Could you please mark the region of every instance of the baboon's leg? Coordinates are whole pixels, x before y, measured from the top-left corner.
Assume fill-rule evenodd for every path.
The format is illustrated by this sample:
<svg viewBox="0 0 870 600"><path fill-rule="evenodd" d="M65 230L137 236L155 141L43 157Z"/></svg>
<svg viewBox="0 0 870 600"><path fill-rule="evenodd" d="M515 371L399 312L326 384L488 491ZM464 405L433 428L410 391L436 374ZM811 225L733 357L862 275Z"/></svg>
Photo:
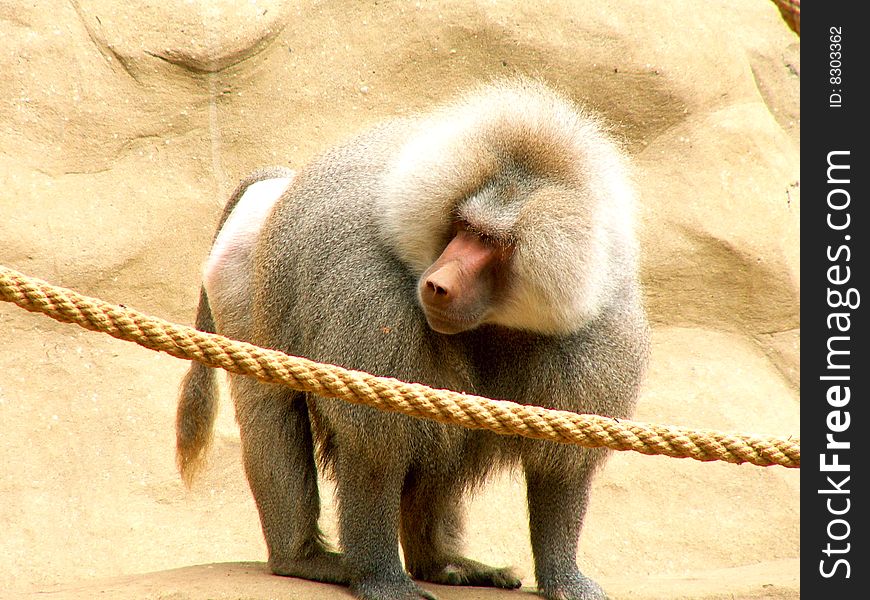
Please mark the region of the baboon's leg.
<svg viewBox="0 0 870 600"><path fill-rule="evenodd" d="M244 466L259 513L268 551L270 568L276 574L336 583L350 583L341 554L327 551L318 524L320 504L312 435L307 408L303 395L282 386L263 384L242 376L233 376L230 384L236 405L236 415L240 427Z"/></svg>
<svg viewBox="0 0 870 600"><path fill-rule="evenodd" d="M335 473L339 503L340 537L351 579L351 589L358 597L370 600L402 600L435 599L432 595L418 587L403 568L398 551L398 533L401 490L407 469L407 461L402 455L401 449L372 447L372 440L362 440L359 445L351 444L346 437L335 450Z"/></svg>
<svg viewBox="0 0 870 600"><path fill-rule="evenodd" d="M415 579L450 585L486 586L513 589L519 587L521 582L510 568L496 568L464 557L462 553L464 528L462 505L462 488L459 482L446 482L411 475L406 483L401 502L401 539L407 568Z"/></svg>
<svg viewBox="0 0 870 600"><path fill-rule="evenodd" d="M605 594L595 582L581 573L577 565L576 558L579 537L587 507L591 480L595 467L605 456L603 451L537 442L527 443L523 458L526 476L531 539L538 589L545 597L556 600L606 600ZM532 445L540 447L535 452Z"/></svg>

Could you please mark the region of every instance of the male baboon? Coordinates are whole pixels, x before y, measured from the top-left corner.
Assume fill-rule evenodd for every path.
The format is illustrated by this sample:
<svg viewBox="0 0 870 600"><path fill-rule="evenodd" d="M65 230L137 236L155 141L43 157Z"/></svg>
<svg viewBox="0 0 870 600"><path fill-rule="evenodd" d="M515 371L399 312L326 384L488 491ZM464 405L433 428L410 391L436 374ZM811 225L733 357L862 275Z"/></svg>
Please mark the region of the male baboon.
<svg viewBox="0 0 870 600"><path fill-rule="evenodd" d="M415 382L546 407L625 418L631 416L648 351L648 333L638 285L633 194L622 153L594 119L540 82L521 79L485 85L426 115L389 121L327 152L296 173L280 169L256 174L241 184L228 205L206 268L197 321L198 327L312 359ZM312 396L234 375L231 381L247 476L258 508L272 570L278 574L346 584L362 599L432 598L411 580L515 588L521 583L510 569L490 567L463 557L461 495L498 466L520 463L526 476L531 538L539 592L550 599L600 599L605 595L576 565L577 545L593 473L607 452L459 428ZM216 397L213 371L194 363L183 383L177 421L179 464L189 481L210 438ZM316 459L336 478L341 553L328 551L318 527L319 505Z"/></svg>

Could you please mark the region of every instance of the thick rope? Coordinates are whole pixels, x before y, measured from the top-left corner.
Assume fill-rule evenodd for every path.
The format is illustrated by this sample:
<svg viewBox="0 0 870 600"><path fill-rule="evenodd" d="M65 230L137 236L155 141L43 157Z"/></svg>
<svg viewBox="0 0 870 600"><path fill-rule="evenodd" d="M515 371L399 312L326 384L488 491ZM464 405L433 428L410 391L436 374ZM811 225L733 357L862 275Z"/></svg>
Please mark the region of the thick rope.
<svg viewBox="0 0 870 600"><path fill-rule="evenodd" d="M780 465L793 468L800 467L800 444L798 438L767 437L647 424L595 415L561 411L474 396L376 376L316 362L174 324L127 308L84 296L0 266L0 298L32 312L41 312L59 321L72 323L184 359L254 377L264 382L284 384L294 389L396 412L476 429L487 429L503 435L517 435L591 447L601 447L704 461L746 462L760 466Z"/></svg>

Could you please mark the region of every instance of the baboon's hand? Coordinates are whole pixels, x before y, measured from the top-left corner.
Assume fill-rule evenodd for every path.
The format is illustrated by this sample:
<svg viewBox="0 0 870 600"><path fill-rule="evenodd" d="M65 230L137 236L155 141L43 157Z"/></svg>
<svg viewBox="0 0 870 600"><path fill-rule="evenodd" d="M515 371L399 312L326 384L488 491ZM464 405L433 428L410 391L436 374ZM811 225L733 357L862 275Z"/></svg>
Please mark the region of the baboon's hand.
<svg viewBox="0 0 870 600"><path fill-rule="evenodd" d="M368 579L351 585L352 592L362 600L438 600L435 595L421 588L409 578L403 580L395 581L379 579L378 580Z"/></svg>
<svg viewBox="0 0 870 600"><path fill-rule="evenodd" d="M412 576L416 579L445 585L487 587L494 587L504 589L518 589L521 585L521 580L511 568L497 568L463 557L453 557L438 564L431 565L427 568L418 567L410 569Z"/></svg>
<svg viewBox="0 0 870 600"><path fill-rule="evenodd" d="M578 572L567 577L559 577L557 581L539 582L539 593L549 600L608 600L607 596L600 586L594 581Z"/></svg>

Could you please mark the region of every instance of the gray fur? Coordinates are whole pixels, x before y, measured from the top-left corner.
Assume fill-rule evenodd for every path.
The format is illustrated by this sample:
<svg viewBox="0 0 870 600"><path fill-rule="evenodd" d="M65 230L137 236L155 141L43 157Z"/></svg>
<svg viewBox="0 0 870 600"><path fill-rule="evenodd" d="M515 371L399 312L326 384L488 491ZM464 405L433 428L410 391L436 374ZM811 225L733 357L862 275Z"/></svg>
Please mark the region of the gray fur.
<svg viewBox="0 0 870 600"><path fill-rule="evenodd" d="M522 80L486 86L429 116L388 122L328 152L300 171L265 223L254 253L251 332L242 338L256 344L374 374L528 404L626 418L632 414L648 353L648 329L640 297L631 211L633 200L621 153L594 122L540 83ZM527 476L531 538L539 592L549 599L601 600L605 593L577 569L576 552L593 473L606 457L605 451L474 431L321 398L233 375L231 382L247 474L259 511L274 573L349 585L359 598L395 599L432 598L412 580L515 588L521 583L511 571L477 563L463 556L461 496L497 467L519 463ZM445 247L449 222L458 215L491 225L515 241L517 270L508 273L508 287L487 321L472 330L447 336L430 330L415 294L426 254ZM214 390L209 369L194 363L182 387L178 421L180 466L194 463L213 418L188 415L213 414ZM320 534L317 459L336 480L341 554L329 551ZM437 142L459 155L445 156L443 171L433 156L419 156L427 171L413 172L413 151L426 137L451 137L432 129L459 114L470 115L457 139ZM527 303L535 297L540 319L510 317L518 327L505 327L500 315ZM209 330L221 316L212 317L204 292L196 324ZM550 319L562 297L581 307ZM557 260L559 270L573 270L560 281L543 261ZM584 273L597 283L573 289ZM403 232L395 242L390 235L407 226L420 240ZM439 181L468 176L446 188ZM582 236L570 230L581 218ZM406 572L399 557L398 538L404 552ZM555 144L553 131L567 141Z"/></svg>

